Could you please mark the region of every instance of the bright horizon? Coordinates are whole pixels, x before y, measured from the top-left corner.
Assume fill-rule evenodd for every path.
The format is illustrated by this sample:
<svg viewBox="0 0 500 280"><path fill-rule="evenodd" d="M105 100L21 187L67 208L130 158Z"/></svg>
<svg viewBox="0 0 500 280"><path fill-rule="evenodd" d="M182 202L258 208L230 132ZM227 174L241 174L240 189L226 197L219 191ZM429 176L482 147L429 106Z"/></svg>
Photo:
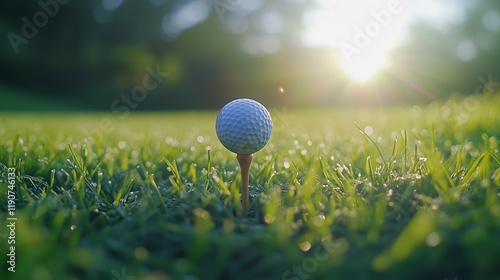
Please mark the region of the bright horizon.
<svg viewBox="0 0 500 280"><path fill-rule="evenodd" d="M364 1L316 0L312 8L304 14L303 19L305 27L301 35L303 45L310 47L330 47L338 52L342 68L355 80L362 82L367 80L382 67L390 67L390 61L387 61L387 53L404 43L408 36L411 26L417 21L425 21L439 29L445 29L450 25L462 23L465 19L467 5L454 5L449 1L437 3L429 0L419 1L375 0L368 4Z"/></svg>

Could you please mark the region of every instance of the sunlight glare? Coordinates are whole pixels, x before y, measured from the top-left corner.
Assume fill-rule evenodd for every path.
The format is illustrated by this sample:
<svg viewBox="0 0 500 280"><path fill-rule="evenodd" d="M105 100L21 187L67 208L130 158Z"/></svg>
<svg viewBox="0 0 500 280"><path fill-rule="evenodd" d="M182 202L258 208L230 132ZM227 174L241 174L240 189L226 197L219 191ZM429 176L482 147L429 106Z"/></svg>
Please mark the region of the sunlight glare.
<svg viewBox="0 0 500 280"><path fill-rule="evenodd" d="M359 82L364 82L368 80L373 74L386 65L386 60L383 54L379 54L377 55L368 53L364 55L362 53L359 58L348 63L344 58L341 63L344 70L354 79Z"/></svg>
<svg viewBox="0 0 500 280"><path fill-rule="evenodd" d="M408 26L407 15L411 7L405 1L373 0L368 3L360 0L347 1L333 0L316 0L311 10L304 15L303 20L305 29L301 36L303 43L310 47L327 47L336 50L340 59L342 69L357 81L362 82L367 80L382 67L386 65L386 54L400 44L405 38Z"/></svg>

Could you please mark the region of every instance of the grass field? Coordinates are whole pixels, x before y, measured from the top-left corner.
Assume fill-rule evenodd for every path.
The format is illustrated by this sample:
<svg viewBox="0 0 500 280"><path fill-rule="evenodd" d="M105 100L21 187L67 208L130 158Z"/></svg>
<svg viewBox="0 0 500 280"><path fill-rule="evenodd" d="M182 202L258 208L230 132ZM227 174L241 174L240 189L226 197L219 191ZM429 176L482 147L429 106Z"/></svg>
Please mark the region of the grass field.
<svg viewBox="0 0 500 280"><path fill-rule="evenodd" d="M102 114L27 114L5 113L0 115L1 222L0 241L1 279L333 279L500 279L500 155L498 146L500 134L500 96L473 96L411 107L306 109L291 111L280 108L271 111L275 128L269 144L254 156L250 179L250 203L247 218L241 215L239 168L235 156L223 148L216 138L214 128L216 112L189 112L154 114L132 114L126 117ZM15 272L9 272L12 247L8 240L15 240ZM11 238L10 218L15 217L15 239ZM15 207L8 208L8 199L14 197ZM12 170L15 174L14 182L7 181Z"/></svg>

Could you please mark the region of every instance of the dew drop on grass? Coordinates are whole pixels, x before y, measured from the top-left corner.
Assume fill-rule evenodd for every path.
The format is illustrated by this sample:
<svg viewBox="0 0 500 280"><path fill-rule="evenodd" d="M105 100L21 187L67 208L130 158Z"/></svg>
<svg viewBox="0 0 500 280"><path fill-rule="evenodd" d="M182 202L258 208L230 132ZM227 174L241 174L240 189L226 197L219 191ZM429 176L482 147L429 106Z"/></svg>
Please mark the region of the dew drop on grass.
<svg viewBox="0 0 500 280"><path fill-rule="evenodd" d="M430 247L434 247L440 244L441 240L441 239L440 235L436 232L432 232L427 236L426 240L426 244Z"/></svg>
<svg viewBox="0 0 500 280"><path fill-rule="evenodd" d="M302 251L305 252L309 251L311 248L311 243L307 241L300 243L299 246Z"/></svg>
<svg viewBox="0 0 500 280"><path fill-rule="evenodd" d="M283 166L285 167L283 168L289 169L290 167L290 163L288 161L284 161Z"/></svg>
<svg viewBox="0 0 500 280"><path fill-rule="evenodd" d="M125 149L127 146L126 142L125 141L121 141L118 143L118 147L121 149Z"/></svg>
<svg viewBox="0 0 500 280"><path fill-rule="evenodd" d="M473 147L473 146L472 142L466 142L465 146L464 144L464 149L467 151L471 150Z"/></svg>
<svg viewBox="0 0 500 280"><path fill-rule="evenodd" d="M391 138L393 139L397 139L398 135L398 132L397 131L393 131L391 134Z"/></svg>
<svg viewBox="0 0 500 280"><path fill-rule="evenodd" d="M168 135L165 139L165 143L175 147L179 146L179 141L169 136Z"/></svg>
<svg viewBox="0 0 500 280"><path fill-rule="evenodd" d="M364 132L369 136L371 136L373 133L373 127L369 126L367 126L364 128Z"/></svg>

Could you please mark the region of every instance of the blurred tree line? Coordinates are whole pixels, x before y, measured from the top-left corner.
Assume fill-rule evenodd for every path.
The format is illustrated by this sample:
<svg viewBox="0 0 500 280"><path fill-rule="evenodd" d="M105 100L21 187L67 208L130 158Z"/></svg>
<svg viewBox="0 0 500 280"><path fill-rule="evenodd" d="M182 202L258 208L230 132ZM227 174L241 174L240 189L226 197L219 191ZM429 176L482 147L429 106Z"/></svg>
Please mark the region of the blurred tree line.
<svg viewBox="0 0 500 280"><path fill-rule="evenodd" d="M5 1L1 4L0 30L4 37L0 46L1 73L0 78L1 110L44 109L112 110L124 105L135 110L193 109L217 108L232 99L244 96L257 99L270 106L305 106L414 103L446 98L450 93L457 92L468 94L478 90L489 76L499 78L500 38L498 31L492 38L477 38L484 31L484 12L491 10L498 11L499 5L495 0L479 1L467 10L467 20L445 32L423 22L413 27L410 41L390 53L391 62L400 66L393 71L382 70L371 80L364 83L353 83L340 67L331 49L306 47L298 43L297 34L301 27L301 15L310 2L297 0L259 1L260 7L241 16L250 17L272 8L280 10L286 27L276 36L282 41L280 51L261 54L250 54L242 51L241 43L244 37L260 31L249 29L240 33L229 32L227 19L231 13L238 14L235 0L206 0L203 7L198 2L157 0L142 1L103 0L95 1L57 0ZM479 51L475 59L468 61L457 60L454 51L459 40L466 37L487 40L493 47ZM172 12L192 3L191 13L178 14ZM136 105L128 105L124 95L137 96ZM177 29L167 26L165 22L175 20L179 16ZM146 78L152 72L162 72L155 77Z"/></svg>

